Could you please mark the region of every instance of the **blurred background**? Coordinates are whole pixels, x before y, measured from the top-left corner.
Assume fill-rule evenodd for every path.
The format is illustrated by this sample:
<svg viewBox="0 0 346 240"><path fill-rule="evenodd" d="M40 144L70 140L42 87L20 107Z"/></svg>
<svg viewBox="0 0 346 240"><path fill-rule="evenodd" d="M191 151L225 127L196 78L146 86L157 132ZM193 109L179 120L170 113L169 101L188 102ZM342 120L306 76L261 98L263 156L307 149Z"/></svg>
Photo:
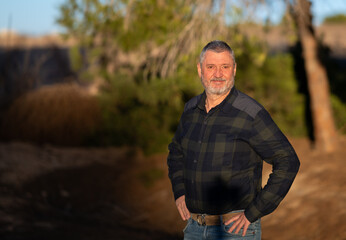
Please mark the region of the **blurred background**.
<svg viewBox="0 0 346 240"><path fill-rule="evenodd" d="M199 54L204 45L215 39L226 41L235 51L237 66L236 87L259 101L270 113L274 120L291 141L302 163L300 172L288 195L276 211L263 219L263 239L346 239L346 169L344 163L346 148L346 1L298 0L106 0L0 0L0 239L165 239L181 239L184 223L178 215L167 175L167 146L173 136L186 101L203 91L196 69ZM265 184L270 167L265 165L263 183Z"/></svg>

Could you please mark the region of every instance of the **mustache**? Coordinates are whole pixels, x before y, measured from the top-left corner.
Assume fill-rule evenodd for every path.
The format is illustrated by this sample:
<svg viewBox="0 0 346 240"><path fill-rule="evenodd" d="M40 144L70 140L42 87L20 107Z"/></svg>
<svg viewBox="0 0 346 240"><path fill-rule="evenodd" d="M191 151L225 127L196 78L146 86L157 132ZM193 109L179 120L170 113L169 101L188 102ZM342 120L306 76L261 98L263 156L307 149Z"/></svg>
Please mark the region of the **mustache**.
<svg viewBox="0 0 346 240"><path fill-rule="evenodd" d="M213 78L209 81L226 81L226 79L222 78Z"/></svg>

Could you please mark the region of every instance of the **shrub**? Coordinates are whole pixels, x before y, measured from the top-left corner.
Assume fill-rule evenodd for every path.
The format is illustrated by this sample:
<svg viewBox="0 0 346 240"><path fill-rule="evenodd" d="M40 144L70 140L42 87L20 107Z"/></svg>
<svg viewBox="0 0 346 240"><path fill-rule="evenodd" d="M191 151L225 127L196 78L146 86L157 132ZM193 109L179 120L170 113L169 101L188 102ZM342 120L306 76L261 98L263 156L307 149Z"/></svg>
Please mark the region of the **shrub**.
<svg viewBox="0 0 346 240"><path fill-rule="evenodd" d="M167 143L171 140L172 134L172 130L177 124L178 117L183 108L183 103L181 97L181 92L174 79L153 79L147 82L136 82L132 79L125 76L118 76L110 79L110 84L102 89L99 99L102 112L102 123L100 128L95 137L100 140L99 144L104 145L129 145L141 147L147 153L151 153L161 151L167 149Z"/></svg>
<svg viewBox="0 0 346 240"><path fill-rule="evenodd" d="M294 75L293 60L289 54L278 54L273 56L268 56L265 60L262 65L259 66L241 56L238 62L237 78L236 83L239 89L250 95L261 103L270 113L272 117L285 134L292 136L306 136L307 132L304 116L305 107L304 106L304 96L297 91L298 86Z"/></svg>
<svg viewBox="0 0 346 240"><path fill-rule="evenodd" d="M38 143L48 143L66 146L77 146L87 144L87 140L93 133L96 129L99 123L100 110L96 98L90 96L79 87L73 84L61 84L57 85L43 87L35 91L27 93L15 100L4 115L1 128L2 135L3 139L12 140L28 141Z"/></svg>
<svg viewBox="0 0 346 240"><path fill-rule="evenodd" d="M325 18L323 22L326 23L346 23L346 15L344 14L339 14L331 16Z"/></svg>
<svg viewBox="0 0 346 240"><path fill-rule="evenodd" d="M331 95L331 103L334 115L336 128L338 129L340 133L345 134L346 134L346 104L342 103L342 102L337 96L333 95Z"/></svg>

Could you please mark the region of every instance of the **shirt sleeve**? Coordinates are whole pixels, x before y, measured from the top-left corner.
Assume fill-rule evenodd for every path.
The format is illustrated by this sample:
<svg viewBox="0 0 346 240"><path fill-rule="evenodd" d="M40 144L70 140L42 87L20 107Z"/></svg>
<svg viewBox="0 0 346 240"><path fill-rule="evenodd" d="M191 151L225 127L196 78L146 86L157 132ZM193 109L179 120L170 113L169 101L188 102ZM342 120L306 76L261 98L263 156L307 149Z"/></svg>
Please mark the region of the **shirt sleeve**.
<svg viewBox="0 0 346 240"><path fill-rule="evenodd" d="M180 196L185 195L185 189L183 171L183 165L184 167L183 158L183 151L181 145L181 138L183 131L182 122L183 116L182 116L179 123L177 130L172 140L168 147L169 151L169 154L167 159L168 169L168 174L171 181L174 196L175 200L180 197Z"/></svg>
<svg viewBox="0 0 346 240"><path fill-rule="evenodd" d="M275 210L288 192L294 180L299 168L300 164L299 160L293 148L287 139L271 118L268 112L263 108L256 116L253 123L252 133L250 139L250 143L255 151L260 155L262 159L273 166L273 170L269 177L267 184L264 187L257 195L251 204L245 210L245 217L251 222L253 222L265 215L269 214Z"/></svg>

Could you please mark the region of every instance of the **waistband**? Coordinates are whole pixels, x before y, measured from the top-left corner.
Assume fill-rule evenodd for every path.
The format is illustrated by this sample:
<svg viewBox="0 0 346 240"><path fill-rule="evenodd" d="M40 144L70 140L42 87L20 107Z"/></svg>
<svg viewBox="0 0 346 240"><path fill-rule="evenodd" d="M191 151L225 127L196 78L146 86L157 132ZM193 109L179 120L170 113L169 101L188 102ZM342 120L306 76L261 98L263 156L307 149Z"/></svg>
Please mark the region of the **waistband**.
<svg viewBox="0 0 346 240"><path fill-rule="evenodd" d="M221 223L224 223L233 217L240 214L241 213L245 211L243 210L239 210L237 211L232 211L232 212L220 215L213 215L201 214L191 213L191 218L197 222L199 224L203 226L221 225Z"/></svg>

